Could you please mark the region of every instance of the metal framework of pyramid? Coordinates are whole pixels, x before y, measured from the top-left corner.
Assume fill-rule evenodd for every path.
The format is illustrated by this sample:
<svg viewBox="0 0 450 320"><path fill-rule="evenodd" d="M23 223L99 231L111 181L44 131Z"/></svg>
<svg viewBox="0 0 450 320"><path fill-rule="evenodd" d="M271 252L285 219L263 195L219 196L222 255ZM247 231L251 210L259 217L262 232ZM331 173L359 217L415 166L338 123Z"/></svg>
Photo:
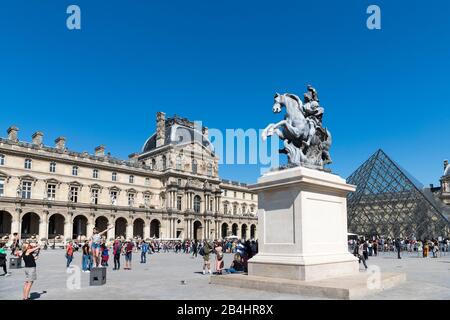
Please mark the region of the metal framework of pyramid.
<svg viewBox="0 0 450 320"><path fill-rule="evenodd" d="M348 228L349 232L371 237L376 236L424 239L430 239L440 237L448 237L450 233L450 223L440 210L431 202L427 198L422 191L422 186L407 172L392 160L380 149L376 152L365 162L347 179L348 184L357 185L357 190L348 196Z"/></svg>

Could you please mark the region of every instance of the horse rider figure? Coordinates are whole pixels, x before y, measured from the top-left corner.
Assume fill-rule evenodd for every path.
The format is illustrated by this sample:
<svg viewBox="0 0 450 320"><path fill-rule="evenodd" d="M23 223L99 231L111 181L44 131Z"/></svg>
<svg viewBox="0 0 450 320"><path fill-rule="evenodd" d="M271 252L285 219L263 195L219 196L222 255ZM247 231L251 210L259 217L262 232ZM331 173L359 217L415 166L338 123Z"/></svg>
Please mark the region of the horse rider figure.
<svg viewBox="0 0 450 320"><path fill-rule="evenodd" d="M303 105L305 117L309 120L320 133L326 137L326 130L323 129L322 125L322 121L324 110L320 105L318 95L316 89L309 85L307 87L308 92L304 94L304 107Z"/></svg>

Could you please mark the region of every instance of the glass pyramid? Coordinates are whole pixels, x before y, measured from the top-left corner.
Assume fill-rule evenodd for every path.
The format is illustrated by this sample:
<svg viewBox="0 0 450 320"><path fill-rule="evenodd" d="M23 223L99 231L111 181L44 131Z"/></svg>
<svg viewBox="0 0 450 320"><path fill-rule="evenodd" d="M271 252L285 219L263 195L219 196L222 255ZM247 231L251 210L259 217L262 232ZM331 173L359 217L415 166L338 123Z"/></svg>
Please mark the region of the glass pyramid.
<svg viewBox="0 0 450 320"><path fill-rule="evenodd" d="M353 173L352 173L346 182L357 186L356 191L348 195L348 231L369 237L376 236L382 236L386 238L400 237L405 238L427 239L438 238L439 236L446 237L450 235L450 223L440 210L422 193L422 185L414 178L392 160L381 150L381 149L376 152Z"/></svg>

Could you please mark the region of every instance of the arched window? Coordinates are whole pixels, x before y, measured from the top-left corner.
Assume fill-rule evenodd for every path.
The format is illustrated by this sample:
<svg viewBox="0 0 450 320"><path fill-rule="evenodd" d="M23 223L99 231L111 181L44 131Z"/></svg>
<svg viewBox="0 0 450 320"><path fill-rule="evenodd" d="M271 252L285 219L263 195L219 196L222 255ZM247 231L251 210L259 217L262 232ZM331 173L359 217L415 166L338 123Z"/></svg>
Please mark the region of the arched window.
<svg viewBox="0 0 450 320"><path fill-rule="evenodd" d="M210 163L208 163L207 168L207 176L211 177L212 175L212 164Z"/></svg>
<svg viewBox="0 0 450 320"><path fill-rule="evenodd" d="M200 196L196 195L194 198L194 210L196 213L200 213L200 208L201 200Z"/></svg>
<svg viewBox="0 0 450 320"><path fill-rule="evenodd" d="M197 161L194 159L192 159L192 172L193 174L197 174L198 166Z"/></svg>
<svg viewBox="0 0 450 320"><path fill-rule="evenodd" d="M182 170L181 156L179 154L176 158L176 170Z"/></svg>

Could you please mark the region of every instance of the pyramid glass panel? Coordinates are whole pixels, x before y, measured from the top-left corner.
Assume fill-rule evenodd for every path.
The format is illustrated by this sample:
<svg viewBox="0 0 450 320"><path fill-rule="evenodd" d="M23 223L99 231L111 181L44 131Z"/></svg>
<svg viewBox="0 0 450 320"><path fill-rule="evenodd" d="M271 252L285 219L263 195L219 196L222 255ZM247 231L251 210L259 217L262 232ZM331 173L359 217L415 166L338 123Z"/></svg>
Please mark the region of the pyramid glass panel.
<svg viewBox="0 0 450 320"><path fill-rule="evenodd" d="M357 190L348 196L348 232L366 236L376 236L427 239L450 236L450 223L446 216L422 193L422 185L405 170L388 157L382 150L378 150L347 179L347 183L357 185Z"/></svg>

